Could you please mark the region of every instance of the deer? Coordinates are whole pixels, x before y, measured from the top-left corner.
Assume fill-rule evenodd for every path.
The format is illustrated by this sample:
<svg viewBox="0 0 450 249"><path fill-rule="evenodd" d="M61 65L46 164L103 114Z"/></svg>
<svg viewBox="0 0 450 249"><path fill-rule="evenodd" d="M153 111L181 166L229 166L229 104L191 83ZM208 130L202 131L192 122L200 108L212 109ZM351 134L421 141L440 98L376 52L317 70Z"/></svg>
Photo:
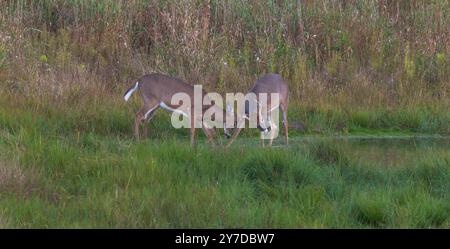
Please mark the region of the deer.
<svg viewBox="0 0 450 249"><path fill-rule="evenodd" d="M231 138L226 147L228 147L232 144L239 134L243 123L244 125L247 118L248 120L250 115L255 114L258 118L258 122L260 122L257 127L261 133L261 146L265 146L263 135L271 131L272 127L278 129L275 124L271 121L271 113L277 108L281 109L285 136L285 142L288 146L288 121L287 117L288 103L288 92L289 90L288 85L279 74L266 74L259 78L251 87L248 92L256 94L256 101L259 109L265 107L268 111L268 120L266 120L269 125L268 127L263 127L260 123L265 121L260 118L261 114L259 111L256 113L251 113L248 101L245 102L245 115L242 117L235 116L238 118L237 123L238 124ZM271 93L279 93L279 106L275 103L272 104L271 97ZM260 102L259 95L261 93L267 93L267 103ZM233 113L233 108L228 102L226 110L228 112ZM269 141L269 146L272 146L273 136L270 136Z"/></svg>
<svg viewBox="0 0 450 249"><path fill-rule="evenodd" d="M194 87L186 82L180 79L162 74L156 73L151 74L145 75L138 79L135 84L128 88L123 97L126 102L129 100L133 93L139 90L143 101L143 105L139 111L135 114L134 134L138 142L140 139L140 125L146 121L149 122L153 118L156 111L160 108L164 109L170 112L177 112L182 115L187 117L191 123L190 128L190 140L191 146L195 146L195 122L201 122L201 126L203 131L207 137L209 143L214 146L214 140L215 133L214 129L203 122L203 115L208 108L219 108L217 105L208 106L202 105L202 109L200 113L196 114L194 110L194 101L191 101L191 106L186 109L180 108L180 106L172 105L171 102L172 97L177 93L186 93L191 99L194 99ZM224 133L227 138L231 136L229 131L224 125ZM229 115L226 111L220 108L220 111L224 115ZM202 98L205 98L206 92L202 90ZM143 136L147 137L147 131L145 128Z"/></svg>

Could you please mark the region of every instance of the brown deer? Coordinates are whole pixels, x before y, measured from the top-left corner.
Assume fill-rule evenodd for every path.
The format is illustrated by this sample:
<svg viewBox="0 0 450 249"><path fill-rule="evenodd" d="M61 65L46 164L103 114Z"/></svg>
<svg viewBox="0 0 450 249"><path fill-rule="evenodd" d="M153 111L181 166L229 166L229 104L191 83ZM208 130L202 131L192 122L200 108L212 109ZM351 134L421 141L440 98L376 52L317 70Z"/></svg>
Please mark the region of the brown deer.
<svg viewBox="0 0 450 249"><path fill-rule="evenodd" d="M144 104L142 108L136 113L135 118L134 130L136 139L139 141L140 137L140 133L139 128L140 124L147 120L149 122L153 117L156 110L162 108L172 112L177 112L189 118L191 123L190 130L190 139L191 145L194 145L195 131L195 122L201 122L201 126L208 139L208 142L214 145L214 139L215 133L214 129L208 126L203 120L203 115L206 110L210 108L220 108L214 104L213 106L208 106L202 105L202 109L201 112L196 114L194 110L194 101L192 101L190 106L185 109L180 106L171 105L171 98L177 93L185 93L193 100L194 98L194 87L191 85L179 79L166 75L154 73L154 74L145 75L138 79L136 83L125 92L124 97L125 101L128 101L131 96L135 91L139 90L141 94ZM224 132L227 137L230 137L230 134L226 128L224 128ZM225 115L229 115L222 109L219 110ZM205 91L202 91L202 99L206 95ZM144 136L147 136L147 132L144 128Z"/></svg>
<svg viewBox="0 0 450 249"><path fill-rule="evenodd" d="M283 118L282 122L283 122L285 134L285 141L288 146L288 122L287 118L288 100L288 84L284 81L280 75L276 74L266 74L257 80L254 84L249 90L250 93L254 93L256 96L256 100L258 105L258 109L262 108L266 108L268 111L269 125L266 129L259 123L258 128L261 132L261 136L274 128L278 129L274 123L270 119L271 114L277 107L281 110ZM225 146L228 147L234 142L241 130L240 125L251 115L257 115L258 119L257 120L261 122L260 116L260 112L251 113L248 102L246 100L245 105L245 116L241 118L237 121L238 125L233 134L229 143ZM276 105L276 103L272 103L270 95L272 93L279 93L279 105ZM266 93L268 97L267 98L267 103L260 102L259 95L261 93ZM273 141L273 137L271 135L269 142L269 146L271 146ZM228 113L232 108L228 105L227 109ZM264 146L264 139L261 139L262 146Z"/></svg>

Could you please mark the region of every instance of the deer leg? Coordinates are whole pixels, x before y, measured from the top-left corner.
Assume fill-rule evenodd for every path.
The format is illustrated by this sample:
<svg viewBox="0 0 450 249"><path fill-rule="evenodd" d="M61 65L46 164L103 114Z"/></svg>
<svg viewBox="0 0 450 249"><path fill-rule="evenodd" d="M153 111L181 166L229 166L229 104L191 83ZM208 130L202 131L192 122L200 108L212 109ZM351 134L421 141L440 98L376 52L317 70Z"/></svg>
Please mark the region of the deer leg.
<svg viewBox="0 0 450 249"><path fill-rule="evenodd" d="M144 121L150 122L150 120L151 120L153 116L153 112L151 112L148 116L147 114L147 119L144 117L141 122L141 123L143 126L143 138L147 138L148 136L148 125L147 127Z"/></svg>
<svg viewBox="0 0 450 249"><path fill-rule="evenodd" d="M148 132L148 127L146 127L144 121L147 121L149 123L154 116L155 112L159 107L159 104L156 104L156 105L149 109L147 111L141 120L141 123L144 125L143 130L143 137L146 138L147 138Z"/></svg>
<svg viewBox="0 0 450 249"><path fill-rule="evenodd" d="M195 122L194 118L191 118L190 136L190 143L193 148L195 145Z"/></svg>
<svg viewBox="0 0 450 249"><path fill-rule="evenodd" d="M142 112L138 111L140 112L137 112L135 118L134 131L136 140L139 141L140 139L139 134L140 136L139 131L139 127L142 119L142 115L140 113Z"/></svg>
<svg viewBox="0 0 450 249"><path fill-rule="evenodd" d="M240 132L242 128L236 128L236 130L233 134L233 135L230 140L227 144L226 147L229 147L234 141Z"/></svg>
<svg viewBox="0 0 450 249"><path fill-rule="evenodd" d="M138 142L140 139L140 124L144 121L150 117L151 118L154 112L159 106L160 105L156 105L149 102L148 102L144 104L144 106L136 113L135 120L135 125L134 130L135 128L135 135ZM145 137L147 133L145 127L144 128L144 135Z"/></svg>
<svg viewBox="0 0 450 249"><path fill-rule="evenodd" d="M237 137L240 132L242 128L240 128L243 122L245 122L245 120L241 120L243 121L240 121L237 125L236 129L232 136L230 140L225 147L227 148L228 147L232 144Z"/></svg>
<svg viewBox="0 0 450 249"><path fill-rule="evenodd" d="M203 123L202 128L204 132L207 136L208 140L208 143L212 145L213 147L215 146L214 139L214 130L208 127L204 124Z"/></svg>
<svg viewBox="0 0 450 249"><path fill-rule="evenodd" d="M265 147L264 136L264 132L261 132L260 135L261 136L260 139L260 143L261 147L265 148L263 147Z"/></svg>
<svg viewBox="0 0 450 249"><path fill-rule="evenodd" d="M267 134L271 135L271 127L270 114L268 114L267 119L267 123L266 120L265 122L263 117L260 117L258 121L259 121L259 127L261 131L260 134L260 141L261 147L265 148L265 142L267 135ZM271 146L271 141L269 141L269 146ZM270 131L269 129L270 127Z"/></svg>
<svg viewBox="0 0 450 249"><path fill-rule="evenodd" d="M148 127L144 124L146 123L142 122L141 123L143 127L142 127L143 129L142 136L144 140L148 137Z"/></svg>
<svg viewBox="0 0 450 249"><path fill-rule="evenodd" d="M271 118L271 114L269 114L267 118L267 121L268 125L267 129L269 129L268 133L269 137L269 141L268 145L271 147L273 142L275 131L277 128L277 127L273 122ZM266 134L265 132L264 134Z"/></svg>
<svg viewBox="0 0 450 249"><path fill-rule="evenodd" d="M195 146L195 127L191 127L190 134L190 142L191 146Z"/></svg>
<svg viewBox="0 0 450 249"><path fill-rule="evenodd" d="M285 137L285 142L287 146L288 144L288 127L287 110L287 102L284 102L280 104L280 109L282 113L283 117L282 124L283 122Z"/></svg>
<svg viewBox="0 0 450 249"><path fill-rule="evenodd" d="M286 145L290 144L288 142L288 125L287 114L287 110L282 110L283 118L283 122L285 135L285 139Z"/></svg>
<svg viewBox="0 0 450 249"><path fill-rule="evenodd" d="M271 125L271 129L269 133L270 133L269 136L269 144L268 142L269 147L271 147L273 142L275 130L277 128L273 128Z"/></svg>
<svg viewBox="0 0 450 249"><path fill-rule="evenodd" d="M273 146L272 145L275 135L275 130L278 134L278 127L277 127L274 125L273 125L270 132L269 145L269 146Z"/></svg>

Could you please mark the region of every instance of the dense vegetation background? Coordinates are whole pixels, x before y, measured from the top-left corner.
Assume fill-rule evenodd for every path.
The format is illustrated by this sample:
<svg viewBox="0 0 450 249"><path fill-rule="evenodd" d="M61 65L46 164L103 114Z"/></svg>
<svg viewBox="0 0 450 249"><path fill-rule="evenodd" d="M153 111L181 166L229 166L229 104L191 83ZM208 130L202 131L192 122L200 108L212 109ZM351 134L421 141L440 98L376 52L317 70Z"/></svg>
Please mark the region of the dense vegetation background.
<svg viewBox="0 0 450 249"><path fill-rule="evenodd" d="M450 126L450 2L445 0L376 0L372 1L342 0L192 0L170 1L148 0L5 0L0 2L0 227L142 227L167 228L332 227L450 227L450 156L448 142ZM138 143L132 137L133 114L142 103L134 96L130 104L123 101L122 94L139 76L151 72L160 72L181 78L193 84L203 84L208 91L245 91L262 73L279 72L290 84L290 134L293 141L289 147L260 149L257 145L257 136L246 129L230 150L206 147L201 139L196 149L189 147L187 130L175 130L169 124L169 114L159 111L149 126L151 138ZM346 134L395 135L396 134L447 136L438 146L417 145L415 140L389 147L386 140L353 145L348 139L302 140L304 134L325 135Z"/></svg>
<svg viewBox="0 0 450 249"><path fill-rule="evenodd" d="M121 107L120 96L133 80L146 73L162 72L184 79L193 84L203 84L208 91L245 91L263 73L278 72L290 82L293 121L298 120L303 131L309 132L326 130L351 131L360 128L376 128L445 133L449 133L450 49L450 10L448 1L383 1L342 1L338 0L304 1L285 0L271 1L188 1L108 0L102 1L80 0L68 1L52 0L32 1L1 1L0 48L0 79L2 95L13 96L14 102L25 102L33 108L48 108L66 112L68 106L72 112L83 110L84 114L99 115L89 110L94 106L108 105L113 113Z"/></svg>

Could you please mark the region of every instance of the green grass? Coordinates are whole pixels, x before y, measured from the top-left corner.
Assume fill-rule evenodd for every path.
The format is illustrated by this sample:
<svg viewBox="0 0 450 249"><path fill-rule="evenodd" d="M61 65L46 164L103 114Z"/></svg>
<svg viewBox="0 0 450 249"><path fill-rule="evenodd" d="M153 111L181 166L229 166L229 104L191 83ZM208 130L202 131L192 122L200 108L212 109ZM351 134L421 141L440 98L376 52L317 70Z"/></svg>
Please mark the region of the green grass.
<svg viewBox="0 0 450 249"><path fill-rule="evenodd" d="M228 150L208 147L202 137L195 148L189 147L187 132L171 129L163 138L155 137L136 144L125 122L123 131L111 132L122 124L118 115L100 122L87 119L91 127L101 127L104 131L76 129L78 122L72 120L71 114L55 123L56 119L38 115L28 110L16 110L16 116L2 110L0 122L0 179L0 225L4 227L46 228L63 227L77 228L96 227L203 228L258 228L345 227L349 228L382 227L450 227L450 158L447 150L419 150L419 160L402 161L393 167L386 168L381 163L358 161L354 156L355 147L343 146L331 140L323 140L292 144L290 147L264 148L255 147L258 141L240 142ZM154 129L165 131L156 122Z"/></svg>

